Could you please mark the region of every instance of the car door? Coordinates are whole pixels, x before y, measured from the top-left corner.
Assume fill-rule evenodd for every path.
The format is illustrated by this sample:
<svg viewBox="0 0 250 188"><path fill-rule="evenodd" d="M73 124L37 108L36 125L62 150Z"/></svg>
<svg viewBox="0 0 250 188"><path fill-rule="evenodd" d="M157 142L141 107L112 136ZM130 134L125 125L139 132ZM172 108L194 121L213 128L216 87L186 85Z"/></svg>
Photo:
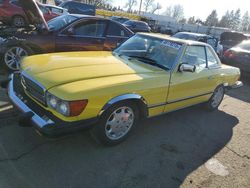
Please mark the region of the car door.
<svg viewBox="0 0 250 188"><path fill-rule="evenodd" d="M106 37L104 45L104 50L111 50L115 48L124 42L130 37L132 36L132 32L130 32L119 24L114 22L115 21L109 21L108 26L108 28L106 33Z"/></svg>
<svg viewBox="0 0 250 188"><path fill-rule="evenodd" d="M184 64L193 65L196 67L194 72L183 72L178 70L178 65L172 73L170 85L169 92L167 100L167 104L165 108L165 112L174 110L195 104L206 101L209 99L212 93L216 86L216 68L219 67L211 64L208 68L207 58L208 60L207 53L207 49L212 50L206 46L200 45L188 45L179 63L179 65ZM211 55L214 57L214 54Z"/></svg>
<svg viewBox="0 0 250 188"><path fill-rule="evenodd" d="M104 46L105 39L104 35L106 28L107 24L105 20L98 20L92 19L94 20L83 20L66 28L56 36L56 42L55 49L57 52L68 51L80 51L84 50L91 51L98 51L103 50Z"/></svg>

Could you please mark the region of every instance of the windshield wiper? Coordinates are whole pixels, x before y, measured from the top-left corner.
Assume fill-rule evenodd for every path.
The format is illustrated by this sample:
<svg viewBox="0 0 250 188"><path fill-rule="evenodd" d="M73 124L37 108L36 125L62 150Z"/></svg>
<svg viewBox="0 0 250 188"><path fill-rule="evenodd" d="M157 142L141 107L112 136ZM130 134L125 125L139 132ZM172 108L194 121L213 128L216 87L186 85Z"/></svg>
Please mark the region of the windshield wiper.
<svg viewBox="0 0 250 188"><path fill-rule="evenodd" d="M138 60L151 65L156 66L162 69L167 70L165 69L169 70L169 68L163 65L159 64L154 60L148 57L142 56L141 56L132 55L128 57L130 58L134 58L138 59Z"/></svg>

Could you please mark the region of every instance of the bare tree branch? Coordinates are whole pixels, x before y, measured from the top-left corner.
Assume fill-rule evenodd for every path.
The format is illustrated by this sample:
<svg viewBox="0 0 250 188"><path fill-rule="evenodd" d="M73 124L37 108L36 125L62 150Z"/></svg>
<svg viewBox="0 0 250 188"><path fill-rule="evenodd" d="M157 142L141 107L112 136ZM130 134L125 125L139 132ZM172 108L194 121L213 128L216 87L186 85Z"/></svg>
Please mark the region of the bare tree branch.
<svg viewBox="0 0 250 188"><path fill-rule="evenodd" d="M129 8L127 10L128 12L132 12L132 10L133 6L137 5L137 0L128 0L128 1L125 6L125 8Z"/></svg>
<svg viewBox="0 0 250 188"><path fill-rule="evenodd" d="M144 7L144 11L146 12L150 9L149 8L153 6L155 0L144 0L144 4L143 2Z"/></svg>
<svg viewBox="0 0 250 188"><path fill-rule="evenodd" d="M163 7L157 2L158 3L154 4L152 9L151 12L152 13L154 14L156 11L161 9Z"/></svg>

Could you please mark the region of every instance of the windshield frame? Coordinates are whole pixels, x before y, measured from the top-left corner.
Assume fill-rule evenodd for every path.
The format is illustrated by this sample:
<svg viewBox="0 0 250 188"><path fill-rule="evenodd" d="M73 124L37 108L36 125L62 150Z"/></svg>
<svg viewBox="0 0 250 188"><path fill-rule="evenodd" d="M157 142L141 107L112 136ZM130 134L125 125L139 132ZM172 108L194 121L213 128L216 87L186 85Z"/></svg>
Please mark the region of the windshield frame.
<svg viewBox="0 0 250 188"><path fill-rule="evenodd" d="M163 67L165 67L164 70L166 71L170 71L174 70L179 61L179 57L181 56L183 49L184 44L170 39L166 39L155 36L144 35L143 33L138 33L131 37L130 39L137 36L141 36L147 38L151 38L153 40L159 40L171 42L175 43L181 46L177 50L176 57L174 61L171 66L172 67L167 67L167 66L163 64L157 63L157 61L151 58L153 60L150 64L149 61L150 61L149 59L144 61L142 61L143 58L150 58L150 57L146 55L141 57L141 61L138 56L138 58L120 53L119 54L118 50L122 45L114 49L112 53L115 55L119 55L117 56L121 57L125 56L127 60L134 59L143 63L147 64L163 69ZM158 65L153 65L153 64L157 64ZM146 62L145 61L148 61L148 63Z"/></svg>

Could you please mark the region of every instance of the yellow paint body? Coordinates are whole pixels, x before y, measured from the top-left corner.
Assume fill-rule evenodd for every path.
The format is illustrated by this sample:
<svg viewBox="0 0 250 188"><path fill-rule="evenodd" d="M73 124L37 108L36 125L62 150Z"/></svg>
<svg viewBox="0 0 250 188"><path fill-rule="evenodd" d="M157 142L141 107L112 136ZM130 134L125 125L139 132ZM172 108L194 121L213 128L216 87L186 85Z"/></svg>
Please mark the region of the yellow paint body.
<svg viewBox="0 0 250 188"><path fill-rule="evenodd" d="M178 64L173 71L167 71L141 62L136 60L129 60L124 57L115 56L110 52L67 52L65 53L60 53L37 55L25 58L22 63L22 71L24 71L31 77L45 87L47 91L61 99L69 101L87 99L89 101L84 111L79 116L73 117L66 117L55 111L38 103L45 109L52 112L57 117L67 122L82 120L97 117L105 104L115 97L125 94L129 94L133 93L142 96L145 100L148 106L149 117L157 115L202 102L208 101L216 87L221 84L226 83L232 86L238 79L240 74L239 69L224 65L216 69L208 69L201 72L197 71L193 73L186 72L182 73L177 70ZM173 102L178 100L199 95L203 96L188 99L178 102ZM211 76L215 77L211 81L207 78ZM166 103L165 105L156 105ZM210 94L202 95L206 93Z"/></svg>

